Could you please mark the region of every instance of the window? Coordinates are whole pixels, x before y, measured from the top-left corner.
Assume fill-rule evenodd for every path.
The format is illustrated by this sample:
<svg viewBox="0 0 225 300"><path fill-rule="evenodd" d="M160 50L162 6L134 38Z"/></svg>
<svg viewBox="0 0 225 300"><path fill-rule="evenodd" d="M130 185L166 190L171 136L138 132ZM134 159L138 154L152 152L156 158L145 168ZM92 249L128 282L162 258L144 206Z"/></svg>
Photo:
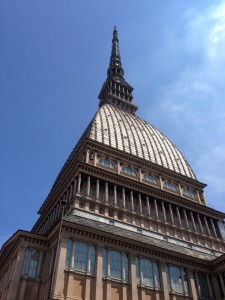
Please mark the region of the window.
<svg viewBox="0 0 225 300"><path fill-rule="evenodd" d="M187 278L187 274L185 269L181 267L173 266L167 266L166 264L166 271L168 286L171 291L172 289L172 292L183 294L189 294L189 291Z"/></svg>
<svg viewBox="0 0 225 300"><path fill-rule="evenodd" d="M27 276L31 278L36 278L38 274L37 273L38 268L40 261L40 251L34 249L30 249L28 247L25 251L23 263L21 274L23 276Z"/></svg>
<svg viewBox="0 0 225 300"><path fill-rule="evenodd" d="M158 184L158 183L157 179L153 176L152 175L144 174L143 179L150 182L157 184Z"/></svg>
<svg viewBox="0 0 225 300"><path fill-rule="evenodd" d="M123 280L127 282L128 282L129 278L129 271L128 254L113 250L108 250L104 248L102 253L103 257L103 267L102 272L104 277L106 277L108 273L110 277L114 279ZM108 258L109 260L109 271L108 268ZM109 272L106 271L108 270Z"/></svg>
<svg viewBox="0 0 225 300"><path fill-rule="evenodd" d="M121 170L122 173L125 173L129 175L137 177L137 174L135 169L125 166L123 166Z"/></svg>
<svg viewBox="0 0 225 300"><path fill-rule="evenodd" d="M100 159L99 159L98 163L102 165L110 168L115 169L115 165L112 161L107 159L102 158Z"/></svg>
<svg viewBox="0 0 225 300"><path fill-rule="evenodd" d="M195 275L195 279L198 287L198 291L200 295L201 299L209 299L213 298L213 295L210 295L214 293L212 284L210 279L211 279L209 275L204 273L196 272ZM208 276L208 280L207 278Z"/></svg>
<svg viewBox="0 0 225 300"><path fill-rule="evenodd" d="M71 258L72 254L73 241L71 240L69 240L67 246L66 261L66 267L70 267Z"/></svg>
<svg viewBox="0 0 225 300"><path fill-rule="evenodd" d="M111 250L110 253L110 275L112 278L121 279L122 268L122 264L121 253L117 251Z"/></svg>
<svg viewBox="0 0 225 300"><path fill-rule="evenodd" d="M149 259L136 257L135 261L136 263L136 279L138 284L140 284L141 283L141 279L142 277L142 284L146 286L158 288L160 288L159 270L157 262L153 262Z"/></svg>
<svg viewBox="0 0 225 300"><path fill-rule="evenodd" d="M183 196L186 196L192 198L196 198L196 195L193 191L186 188L184 189L183 190Z"/></svg>
<svg viewBox="0 0 225 300"><path fill-rule="evenodd" d="M75 246L73 241L69 240L67 245L67 249L65 265L68 268L72 267L76 270L87 272L94 274L95 270L96 253L96 249L94 245L92 245L78 241L75 242ZM74 259L71 259L73 255ZM74 245L75 247L72 246ZM74 252L73 250L74 247Z"/></svg>
<svg viewBox="0 0 225 300"><path fill-rule="evenodd" d="M75 245L74 266L74 268L79 270L86 271L87 271L87 261L88 251L88 247L86 243L78 242L76 242Z"/></svg>
<svg viewBox="0 0 225 300"><path fill-rule="evenodd" d="M177 191L177 188L175 184L171 182L167 181L166 182L165 180L164 185L163 187L170 190Z"/></svg>
<svg viewBox="0 0 225 300"><path fill-rule="evenodd" d="M35 278L36 276L38 266L40 257L40 252L36 250L32 250L30 261L28 272L28 277Z"/></svg>

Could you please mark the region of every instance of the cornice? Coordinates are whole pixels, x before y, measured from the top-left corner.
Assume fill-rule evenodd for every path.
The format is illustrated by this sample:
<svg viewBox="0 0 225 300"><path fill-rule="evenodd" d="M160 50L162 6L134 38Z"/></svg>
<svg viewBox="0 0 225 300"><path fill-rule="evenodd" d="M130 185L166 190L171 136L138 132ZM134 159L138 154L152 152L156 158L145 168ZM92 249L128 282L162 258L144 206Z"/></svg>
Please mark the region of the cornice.
<svg viewBox="0 0 225 300"><path fill-rule="evenodd" d="M115 246L128 252L137 254L145 256L149 255L154 258L160 260L165 260L169 263L182 264L186 265L187 267L204 269L210 271L210 263L203 259L196 258L185 255L165 249L160 248L152 245L148 245L142 242L133 240L132 241L127 238L122 237L109 234L94 228L91 228L83 225L81 226L65 220L63 222L63 231L70 233L70 234L78 236L83 239L103 244L109 247Z"/></svg>

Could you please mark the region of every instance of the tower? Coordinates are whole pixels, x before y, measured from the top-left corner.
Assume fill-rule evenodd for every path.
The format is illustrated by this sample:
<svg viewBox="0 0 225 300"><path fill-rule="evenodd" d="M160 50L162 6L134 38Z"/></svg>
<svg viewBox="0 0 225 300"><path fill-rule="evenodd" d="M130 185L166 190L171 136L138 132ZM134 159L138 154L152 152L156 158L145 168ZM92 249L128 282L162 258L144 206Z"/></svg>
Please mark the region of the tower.
<svg viewBox="0 0 225 300"><path fill-rule="evenodd" d="M110 60L106 79L99 94L99 109L71 153L55 181L49 194L39 210L40 217L30 232L18 231L3 245L0 255L0 299L40 300L49 299L123 300L216 299L223 299L225 295L225 275L224 258L225 246L224 213L206 206L203 191L205 185L199 181L185 158L171 141L157 129L136 115L137 107L133 102L132 86L126 82L120 55L118 33L114 27Z"/></svg>

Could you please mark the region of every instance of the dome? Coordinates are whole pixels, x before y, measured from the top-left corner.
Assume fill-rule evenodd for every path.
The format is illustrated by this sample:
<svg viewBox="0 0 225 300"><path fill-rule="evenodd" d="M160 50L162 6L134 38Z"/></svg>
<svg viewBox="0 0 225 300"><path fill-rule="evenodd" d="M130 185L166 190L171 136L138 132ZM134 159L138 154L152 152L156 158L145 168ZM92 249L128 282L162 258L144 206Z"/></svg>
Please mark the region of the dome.
<svg viewBox="0 0 225 300"><path fill-rule="evenodd" d="M137 116L114 105L109 104L105 104L100 107L90 125L89 130L88 138L103 144L122 151L163 167L175 172L193 179L196 179L196 177L187 161L173 143L164 135L161 132L151 125Z"/></svg>

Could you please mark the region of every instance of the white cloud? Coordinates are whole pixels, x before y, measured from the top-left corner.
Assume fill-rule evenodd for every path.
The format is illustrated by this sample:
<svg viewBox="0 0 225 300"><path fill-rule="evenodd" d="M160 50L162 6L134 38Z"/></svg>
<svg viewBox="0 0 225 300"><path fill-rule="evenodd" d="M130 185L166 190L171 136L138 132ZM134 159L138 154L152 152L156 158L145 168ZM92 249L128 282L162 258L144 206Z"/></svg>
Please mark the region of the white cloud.
<svg viewBox="0 0 225 300"><path fill-rule="evenodd" d="M166 123L170 125L170 130L184 134L182 141L184 148L182 152L188 153L187 157L191 158L191 164L198 178L209 186L206 190L206 195L208 202L213 204L216 208L221 208L221 201L225 196L225 101L224 97L225 93L225 83L224 79L225 61L225 3L223 0L219 5L213 6L202 12L196 12L190 11L183 15L187 22L183 29L183 37L177 37L175 33L173 38L178 39L172 44L184 50L183 66L173 79L166 87L161 90L158 101L160 104L158 108L157 116L166 115ZM164 47L172 53L171 42ZM190 60L190 63L184 60Z"/></svg>

